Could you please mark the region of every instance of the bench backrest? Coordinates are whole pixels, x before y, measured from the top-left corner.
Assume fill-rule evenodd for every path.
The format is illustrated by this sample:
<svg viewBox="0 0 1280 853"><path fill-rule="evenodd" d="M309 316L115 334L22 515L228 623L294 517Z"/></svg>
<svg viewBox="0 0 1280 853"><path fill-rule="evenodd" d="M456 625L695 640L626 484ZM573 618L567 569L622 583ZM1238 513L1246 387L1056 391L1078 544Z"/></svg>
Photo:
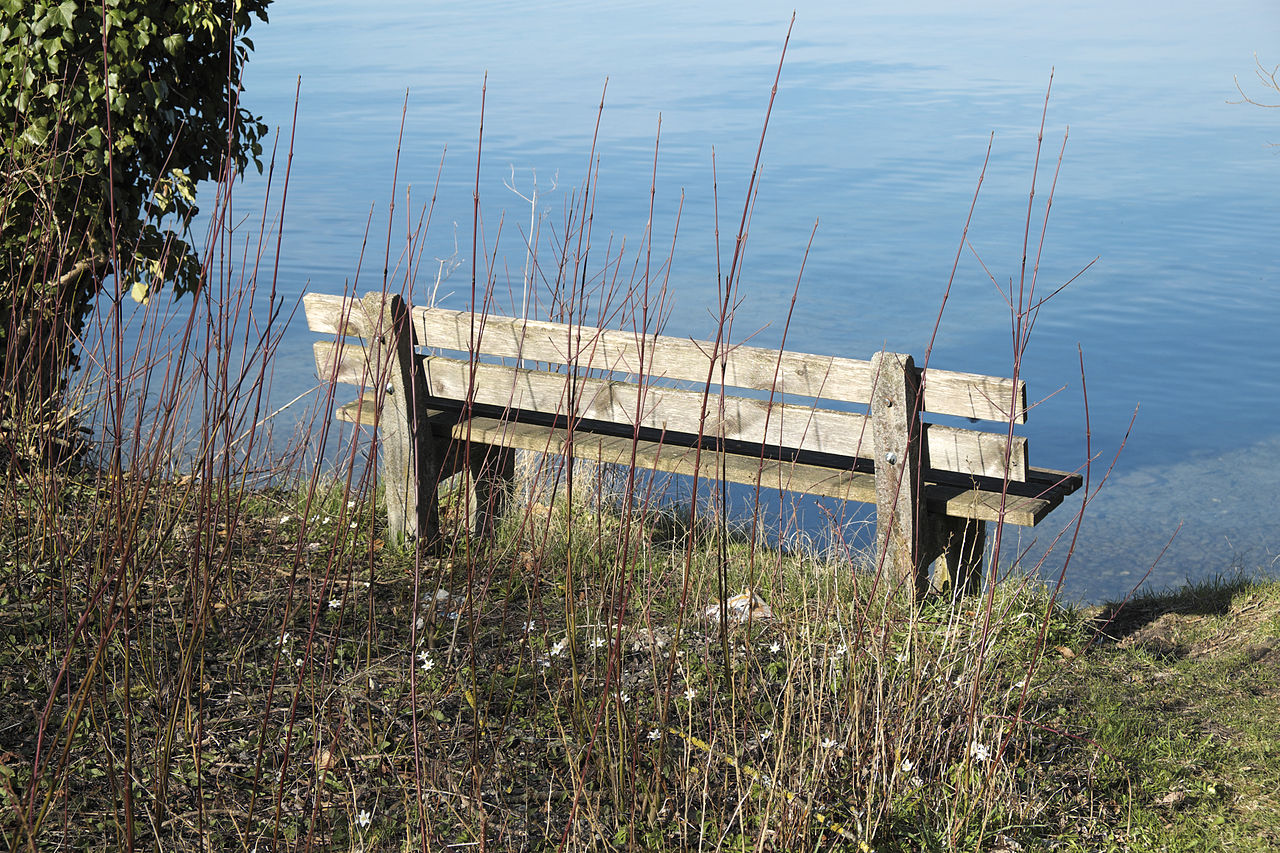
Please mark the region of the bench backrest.
<svg viewBox="0 0 1280 853"><path fill-rule="evenodd" d="M422 386L431 398L480 404L520 413L532 412L759 444L787 451L815 452L847 457L870 457L873 451L871 418L866 414L829 407L829 403L871 405L880 379L873 362L739 345L718 348L711 342L578 325L418 307L409 310L415 344L428 352L419 356ZM995 432L924 423L928 467L967 475L1026 480L1028 466L1026 438L1009 435L1009 422L1025 423L1027 410L1025 384L1008 379L929 368L919 378L923 412L1001 423ZM310 329L337 337L314 345L319 375L366 386L374 382L366 349L342 340L344 334L370 338L379 330L358 299L308 293L304 300Z"/></svg>

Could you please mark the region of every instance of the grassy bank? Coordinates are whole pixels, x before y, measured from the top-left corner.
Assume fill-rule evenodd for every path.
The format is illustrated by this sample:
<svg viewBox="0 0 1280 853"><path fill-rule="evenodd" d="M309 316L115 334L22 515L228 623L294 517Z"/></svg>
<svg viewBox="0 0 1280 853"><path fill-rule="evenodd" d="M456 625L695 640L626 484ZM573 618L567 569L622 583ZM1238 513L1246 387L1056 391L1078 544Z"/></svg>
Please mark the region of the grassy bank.
<svg viewBox="0 0 1280 853"><path fill-rule="evenodd" d="M1280 627L1280 582L1233 570L1216 579L1166 591L1146 591L1122 605L1112 604L1089 611L1091 628L1098 627L1098 638L1074 659L1065 653L1055 666L1062 673L1037 701L1050 723L1089 741L1077 747L1078 762L1090 761L1098 817L1110 826L1114 849L1187 850L1280 850Z"/></svg>
<svg viewBox="0 0 1280 853"><path fill-rule="evenodd" d="M150 483L144 501L118 499L139 484L87 471L79 477L17 477L8 488L0 565L4 633L0 670L4 838L10 849L156 845L170 849L444 849L451 843L497 849L1186 849L1264 849L1279 843L1280 584L1239 580L1138 597L1121 608L1064 609L1036 582L1007 580L992 598L914 609L887 597L855 555L785 554L689 521L687 511L529 501L489 544L454 539L441 557L384 548L370 498L340 487L224 494L221 517L210 517L201 480ZM707 618L706 607L751 586L770 606L745 623ZM130 535L128 553L112 553L123 521Z"/></svg>

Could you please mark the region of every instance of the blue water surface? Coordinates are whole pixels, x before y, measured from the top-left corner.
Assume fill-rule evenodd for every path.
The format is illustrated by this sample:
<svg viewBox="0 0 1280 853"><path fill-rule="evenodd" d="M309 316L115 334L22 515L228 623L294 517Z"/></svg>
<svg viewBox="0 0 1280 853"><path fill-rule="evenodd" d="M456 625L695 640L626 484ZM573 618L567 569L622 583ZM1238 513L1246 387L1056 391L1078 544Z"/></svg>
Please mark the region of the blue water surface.
<svg viewBox="0 0 1280 853"><path fill-rule="evenodd" d="M1093 452L1092 484L1097 485L1124 441L1108 484L1088 509L1066 582L1071 595L1092 599L1119 596L1145 577L1159 586L1243 566L1269 566L1280 546L1271 511L1280 501L1277 197L1280 173L1280 112L1240 103L1234 78L1259 99L1280 100L1257 83L1254 61L1280 63L1280 8L1268 0L1146 3L1076 0L1051 4L919 2L860 4L800 0L763 149L734 325L735 337L777 346L798 276L798 298L786 337L790 348L865 358L883 347L923 355L930 342L989 144L990 160L931 357L947 368L1007 375L1012 363L1009 310L1000 293L1018 285L1033 174L1032 264L1056 174L1036 288L1043 296L1093 264L1040 312L1022 368L1034 400L1046 397L1026 426L1034 464L1073 471ZM654 257L665 259L680 212L669 286L675 299L665 331L699 338L714 335L718 269L727 272L791 11L772 3L383 1L372 6L327 0L276 0L269 25L256 28L244 98L279 133L275 201L286 151L292 145L288 194L276 283L283 294L381 287L390 202L396 202L389 254L394 290L404 285L406 230L437 192L411 290L413 299L466 308L471 294L473 198L482 97L484 133L479 179L482 269L508 309L524 299L525 241L533 224L546 239L562 228L590 173L594 182L593 247L626 245L625 280L644 241L651 183L655 183ZM282 347L271 398L285 401L311 384L310 335L299 321ZM251 173L237 190L236 210L247 218L232 240L255 242L265 179ZM1071 514L1065 509L1024 537L1051 538ZM1067 548L1058 547L1044 569L1056 575ZM1036 141L1052 73L1043 147ZM1153 563L1180 523L1181 530L1153 571Z"/></svg>

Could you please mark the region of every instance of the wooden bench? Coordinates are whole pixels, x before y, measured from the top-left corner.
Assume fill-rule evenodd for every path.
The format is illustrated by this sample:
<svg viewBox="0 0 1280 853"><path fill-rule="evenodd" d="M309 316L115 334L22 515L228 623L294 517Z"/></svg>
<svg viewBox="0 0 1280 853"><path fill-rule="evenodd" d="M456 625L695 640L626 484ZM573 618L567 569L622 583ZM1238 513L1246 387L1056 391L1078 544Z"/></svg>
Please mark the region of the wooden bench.
<svg viewBox="0 0 1280 853"><path fill-rule="evenodd" d="M933 585L971 592L980 586L987 522L1035 525L1081 485L1080 475L1030 467L1026 440L1010 428L1027 421L1026 384L1002 378L916 367L909 355L881 352L868 361L737 346L627 331L409 306L399 297L373 293L361 299L315 294L304 296L309 327L331 339L315 343L317 372L325 380L362 386L360 398L335 410L341 420L375 426L382 442L380 468L391 536L432 541L438 536L436 487L443 478L466 468L474 476L477 532L490 525L513 474L512 449L522 449L876 504L878 554L899 579L912 582L919 597L929 588L928 567L937 559ZM922 415L940 415L997 423L993 432L927 422Z"/></svg>

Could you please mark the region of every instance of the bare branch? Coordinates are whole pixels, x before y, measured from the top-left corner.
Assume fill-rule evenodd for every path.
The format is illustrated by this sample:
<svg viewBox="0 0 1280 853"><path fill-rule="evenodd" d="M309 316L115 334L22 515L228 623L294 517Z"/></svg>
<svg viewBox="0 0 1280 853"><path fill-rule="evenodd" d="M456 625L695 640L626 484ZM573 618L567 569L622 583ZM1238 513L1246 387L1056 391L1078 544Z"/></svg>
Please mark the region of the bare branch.
<svg viewBox="0 0 1280 853"><path fill-rule="evenodd" d="M1255 53L1254 57L1256 66L1255 73L1264 87L1280 93L1280 65L1274 66L1268 70L1261 62ZM1227 101L1234 104L1247 103L1257 106L1268 108L1280 108L1280 103L1268 103L1260 101L1249 95L1245 92L1238 79L1233 74L1233 80L1242 100L1238 101Z"/></svg>

